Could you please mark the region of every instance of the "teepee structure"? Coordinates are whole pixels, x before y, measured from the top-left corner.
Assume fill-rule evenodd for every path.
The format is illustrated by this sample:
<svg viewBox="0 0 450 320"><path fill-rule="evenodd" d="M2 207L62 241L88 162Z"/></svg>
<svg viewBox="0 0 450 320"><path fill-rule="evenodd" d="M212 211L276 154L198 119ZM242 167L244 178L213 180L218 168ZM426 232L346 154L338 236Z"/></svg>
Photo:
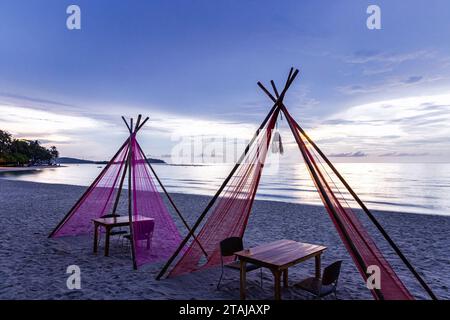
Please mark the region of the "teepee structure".
<svg viewBox="0 0 450 320"><path fill-rule="evenodd" d="M257 84L273 102L273 106L226 179L199 217L197 221L164 266L157 277L158 280L167 272L170 266L174 264L168 276L175 276L220 265L219 243L224 239L230 237L243 237L249 218L268 151L275 132L276 121L281 114L285 116L307 168L324 205L340 237L363 279L368 281L368 267L375 265L381 269L381 289L371 289L374 299L385 300L408 300L414 298L397 275L357 215L355 208L360 209L376 227L432 299L437 299L432 291L381 225L326 156L305 132L290 114L283 101L287 91L298 74L298 70L291 69L283 90L279 91L272 80L273 95L261 83ZM188 242L195 235L195 241Z"/></svg>
<svg viewBox="0 0 450 320"><path fill-rule="evenodd" d="M154 169L146 157L136 138L137 134L149 119L148 117L141 123L142 116L138 115L135 127L131 118L129 123L122 117L129 131L129 136L99 175L51 233L49 238L93 234L94 228L92 220L106 216L117 216L119 209L119 202L124 193L124 187L127 179L127 185L126 196L128 221L132 255L134 268L145 264L167 259L174 252L181 242L182 238L157 188L154 180L156 180L167 197L169 202L187 230L191 231L186 221L158 177ZM150 219L152 223L152 232L151 247L142 245L142 231Z"/></svg>

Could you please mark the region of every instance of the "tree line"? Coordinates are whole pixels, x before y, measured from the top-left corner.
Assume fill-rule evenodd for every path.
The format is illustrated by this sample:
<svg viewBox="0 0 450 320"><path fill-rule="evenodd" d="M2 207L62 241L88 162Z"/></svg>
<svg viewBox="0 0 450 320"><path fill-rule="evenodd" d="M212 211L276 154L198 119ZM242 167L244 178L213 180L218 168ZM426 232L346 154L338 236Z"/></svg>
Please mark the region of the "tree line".
<svg viewBox="0 0 450 320"><path fill-rule="evenodd" d="M40 145L40 141L36 140L14 139L10 133L0 130L0 165L16 166L50 164L54 164L59 155L57 148L53 146L48 149Z"/></svg>

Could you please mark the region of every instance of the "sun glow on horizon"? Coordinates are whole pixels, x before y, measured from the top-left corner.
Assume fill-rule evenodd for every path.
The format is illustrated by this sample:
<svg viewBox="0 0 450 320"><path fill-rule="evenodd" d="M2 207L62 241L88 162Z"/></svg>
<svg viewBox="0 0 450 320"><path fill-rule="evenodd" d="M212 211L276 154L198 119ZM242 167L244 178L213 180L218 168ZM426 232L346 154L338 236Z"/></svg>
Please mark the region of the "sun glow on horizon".
<svg viewBox="0 0 450 320"><path fill-rule="evenodd" d="M450 94L438 95L414 96L368 103L354 106L318 121L312 129L307 130L309 134L327 154L342 159L346 158L361 161L371 161L388 157L421 159L432 156L442 156L448 149L448 140L450 129L446 124L450 122ZM61 145L66 156L77 156L83 150L88 158L90 153L97 159L105 158L115 146L119 145L126 136L126 131L121 121L113 115L104 116L100 120L96 114L89 115L85 113L81 115L60 113L56 111L37 108L0 104L0 127L19 138L37 139L47 144ZM218 119L202 119L158 112L153 112L150 120L141 132L143 143L151 146L153 155L169 154L173 148L183 140L195 139L224 138L231 142L235 139L241 141L251 138L257 127L257 123L230 122ZM289 131L280 127L287 149L295 148ZM154 153L157 148L160 153ZM416 147L421 144L420 150Z"/></svg>

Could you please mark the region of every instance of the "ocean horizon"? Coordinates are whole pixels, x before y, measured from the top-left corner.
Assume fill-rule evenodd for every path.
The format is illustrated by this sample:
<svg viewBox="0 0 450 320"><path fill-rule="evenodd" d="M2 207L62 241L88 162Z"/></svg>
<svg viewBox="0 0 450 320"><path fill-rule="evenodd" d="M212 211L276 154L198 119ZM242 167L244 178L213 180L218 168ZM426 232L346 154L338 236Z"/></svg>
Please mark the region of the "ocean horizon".
<svg viewBox="0 0 450 320"><path fill-rule="evenodd" d="M441 215L450 216L450 201L447 196L450 188L450 163L339 163L335 165L369 209L383 211ZM264 170L259 188L257 192L256 199L315 205L322 205L320 198L306 169L304 164L283 164L279 166L267 166ZM213 196L234 164L153 164L155 170L169 192ZM0 179L4 179L54 184L62 184L82 186L89 186L105 165L91 164L66 164L60 167L40 169L32 171L12 172L5 172L0 174Z"/></svg>

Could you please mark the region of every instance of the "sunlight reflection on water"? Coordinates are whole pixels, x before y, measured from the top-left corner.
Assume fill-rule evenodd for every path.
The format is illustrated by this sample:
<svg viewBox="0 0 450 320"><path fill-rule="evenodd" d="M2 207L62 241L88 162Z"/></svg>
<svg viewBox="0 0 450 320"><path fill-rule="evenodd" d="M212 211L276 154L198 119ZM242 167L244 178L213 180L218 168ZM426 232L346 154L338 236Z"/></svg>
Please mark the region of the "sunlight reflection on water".
<svg viewBox="0 0 450 320"><path fill-rule="evenodd" d="M450 215L450 202L448 195L450 188L450 164L421 164L411 163L407 164L387 163L339 163L335 165L370 209L431 214ZM312 204L322 204L304 164L284 164L279 168L269 169L264 172L257 195L257 199ZM232 164L223 164L188 166L176 166L155 164L154 167L169 192L191 193L212 196L218 188L231 169ZM48 183L88 186L98 174L103 166L87 164L82 164L50 169L44 169L32 172L8 173L3 173L0 177L8 179Z"/></svg>

